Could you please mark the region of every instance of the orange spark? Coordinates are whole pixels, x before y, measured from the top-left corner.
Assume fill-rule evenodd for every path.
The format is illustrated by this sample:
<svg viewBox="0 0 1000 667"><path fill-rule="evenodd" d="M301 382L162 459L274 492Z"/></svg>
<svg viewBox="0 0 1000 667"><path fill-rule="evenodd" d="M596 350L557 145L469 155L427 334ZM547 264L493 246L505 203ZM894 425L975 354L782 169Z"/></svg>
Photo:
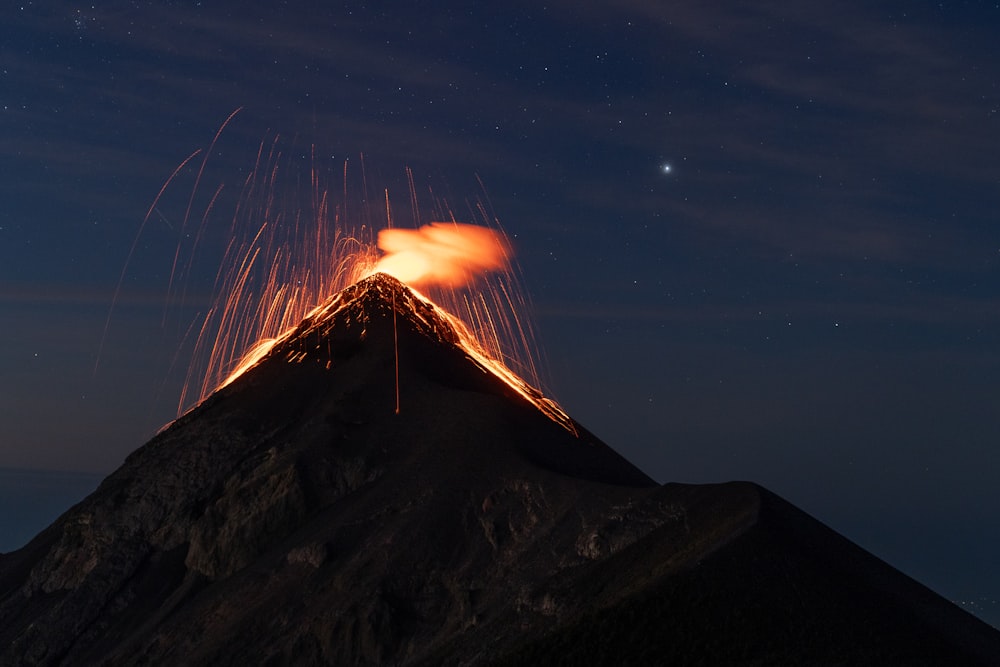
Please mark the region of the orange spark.
<svg viewBox="0 0 1000 667"><path fill-rule="evenodd" d="M572 421L537 389L540 384L535 358L537 349L530 323L524 315L528 307L509 241L481 201L470 207L468 222L460 222L448 205L430 193L438 222L420 225L420 201L411 171L407 169L412 229L395 227L387 191L382 229L374 238L375 215L368 205L368 187L362 161L360 206L354 204L348 221L348 172L344 162L343 202L332 202L312 153L313 165L306 180L285 173L288 167L277 138L260 144L254 166L244 182L229 229L228 243L216 277L213 303L196 329L193 359L178 403L179 414L243 374L333 295L372 273L384 272L425 293L417 295L435 306L454 325L466 354L556 421L575 433ZM168 291L178 290L179 247L170 268ZM215 196L204 213L195 241L200 238L216 202ZM204 161L195 176L196 189L203 176ZM184 214L185 223L191 214L192 194ZM301 186L289 191L288 183ZM194 153L178 169L190 162Z"/></svg>

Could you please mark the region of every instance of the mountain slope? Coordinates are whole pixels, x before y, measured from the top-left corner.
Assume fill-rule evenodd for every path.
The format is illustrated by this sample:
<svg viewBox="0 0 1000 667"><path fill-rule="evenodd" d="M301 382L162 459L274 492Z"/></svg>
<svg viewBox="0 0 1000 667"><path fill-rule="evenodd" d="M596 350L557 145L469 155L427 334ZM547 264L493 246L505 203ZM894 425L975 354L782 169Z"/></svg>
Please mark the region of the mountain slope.
<svg viewBox="0 0 1000 667"><path fill-rule="evenodd" d="M395 280L378 274L333 297L249 371L131 455L96 491L18 552L0 556L0 664L512 664L676 661L680 664L800 664L803 658L839 655L852 663L875 657L883 664L1000 664L1000 634L878 561L763 489L748 483L700 486L658 485L578 425L552 418L459 345L453 322Z"/></svg>

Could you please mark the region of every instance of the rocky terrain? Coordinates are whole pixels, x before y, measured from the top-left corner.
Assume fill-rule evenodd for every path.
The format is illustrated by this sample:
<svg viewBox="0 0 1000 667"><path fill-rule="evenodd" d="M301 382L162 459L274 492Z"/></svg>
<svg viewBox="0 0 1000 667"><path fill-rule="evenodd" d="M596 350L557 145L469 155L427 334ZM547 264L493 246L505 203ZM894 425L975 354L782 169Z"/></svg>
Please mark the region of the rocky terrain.
<svg viewBox="0 0 1000 667"><path fill-rule="evenodd" d="M379 273L335 296L252 369L141 447L93 493L17 552L0 555L0 665L152 664L224 665L261 664L482 665L573 664L1000 665L1000 634L755 484L658 485L576 423L569 428L545 414L463 351L448 320L397 281Z"/></svg>

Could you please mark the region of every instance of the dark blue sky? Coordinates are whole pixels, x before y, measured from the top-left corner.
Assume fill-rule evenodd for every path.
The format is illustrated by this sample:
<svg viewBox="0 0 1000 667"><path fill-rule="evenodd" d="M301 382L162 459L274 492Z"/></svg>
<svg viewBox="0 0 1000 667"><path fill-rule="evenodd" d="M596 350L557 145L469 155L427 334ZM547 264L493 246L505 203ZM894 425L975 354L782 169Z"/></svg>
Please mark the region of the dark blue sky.
<svg viewBox="0 0 1000 667"><path fill-rule="evenodd" d="M439 3L434 10L387 2L374 9L315 3L119 2L90 5L24 2L6 15L0 34L0 466L108 472L173 416L184 369L184 332L209 303L214 272L238 193L260 145L277 136L291 175L315 165L336 191L345 161L377 191L389 187L400 209L408 208L405 168L454 203L480 197L480 178L496 214L515 243L548 365L549 389L572 415L659 480L693 482L749 479L762 483L954 600L1000 599L1000 543L993 528L1000 516L1000 106L1000 10L995 3L667 3L627 0L614 2ZM146 211L173 170L240 107L209 159L194 209L202 211L218 184L224 187L185 283L184 302L167 299L169 275L195 173L183 169L158 205L132 256L95 373L112 295Z"/></svg>

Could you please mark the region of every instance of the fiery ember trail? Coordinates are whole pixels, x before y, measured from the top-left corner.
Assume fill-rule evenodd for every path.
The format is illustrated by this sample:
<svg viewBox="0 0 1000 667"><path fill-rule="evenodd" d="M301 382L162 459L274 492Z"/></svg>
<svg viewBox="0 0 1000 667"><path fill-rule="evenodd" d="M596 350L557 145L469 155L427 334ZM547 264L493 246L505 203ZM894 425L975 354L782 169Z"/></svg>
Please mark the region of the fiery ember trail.
<svg viewBox="0 0 1000 667"><path fill-rule="evenodd" d="M538 349L529 321L522 316L529 308L506 236L481 201L469 204L468 222L459 222L452 209L429 190L435 219L447 221L422 224L417 192L411 173L407 171L413 228L395 226L386 191L384 212L380 215L372 210L366 184L360 193L350 193L345 161L342 202L334 203L314 162L307 180L285 172L288 163L275 140L260 145L255 165L243 183L216 279L212 305L196 327L193 357L178 405L179 415L253 366L328 298L372 274L385 272L411 287L452 322L466 353L571 432L573 422L550 400L542 396L535 358ZM217 193L201 217L196 244L209 220ZM171 273L170 296L184 283ZM283 183L298 184L290 193ZM183 220L193 215L189 204Z"/></svg>

